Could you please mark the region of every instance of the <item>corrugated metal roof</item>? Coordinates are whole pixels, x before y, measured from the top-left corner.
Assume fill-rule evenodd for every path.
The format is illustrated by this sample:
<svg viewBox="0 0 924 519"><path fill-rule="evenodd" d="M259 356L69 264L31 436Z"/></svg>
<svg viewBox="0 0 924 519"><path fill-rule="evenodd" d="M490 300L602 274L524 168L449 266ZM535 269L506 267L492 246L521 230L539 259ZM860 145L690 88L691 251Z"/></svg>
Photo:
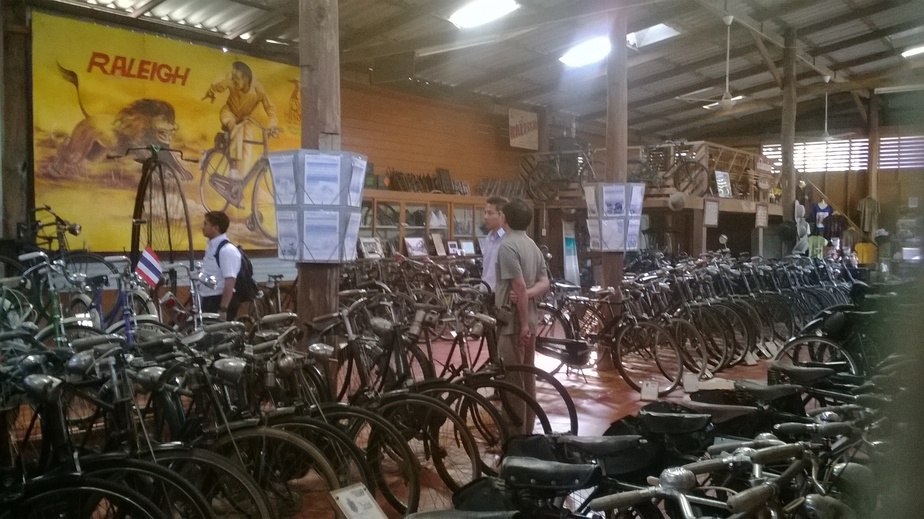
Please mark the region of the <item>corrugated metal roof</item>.
<svg viewBox="0 0 924 519"><path fill-rule="evenodd" d="M767 103L779 103L781 94L753 38L756 31L778 70L782 63L782 44L786 30L795 28L800 61L797 70L803 99L817 99L827 87L831 92L924 82L922 67L909 67L899 53L910 46L924 44L924 11L919 0L810 0L781 2L777 0L621 0L520 0L522 7L504 19L481 29L459 30L446 19L464 0L339 0L338 9L343 66L364 72L375 64L374 57L413 52L417 55L415 79L454 86L490 103L508 103L512 106L539 106L576 115L583 121L601 120L605 112L606 82L600 71L568 71L556 60L570 45L609 31L615 17L625 17L630 31L663 22L681 32L678 37L629 51L629 125L636 131L667 134L694 124L705 116L701 104L676 98L702 89L698 97L717 99L725 89L725 14L733 15L729 91L746 93L747 101L724 113L708 112L711 127L723 126L728 133L739 132L757 116L768 117ZM26 0L42 8L121 20L127 25L156 32L166 27L188 31L189 39L229 45L256 55L279 56L296 63L299 2L292 0L112 0ZM820 78L824 73L836 77L826 88ZM389 86L401 90L401 82Z"/></svg>

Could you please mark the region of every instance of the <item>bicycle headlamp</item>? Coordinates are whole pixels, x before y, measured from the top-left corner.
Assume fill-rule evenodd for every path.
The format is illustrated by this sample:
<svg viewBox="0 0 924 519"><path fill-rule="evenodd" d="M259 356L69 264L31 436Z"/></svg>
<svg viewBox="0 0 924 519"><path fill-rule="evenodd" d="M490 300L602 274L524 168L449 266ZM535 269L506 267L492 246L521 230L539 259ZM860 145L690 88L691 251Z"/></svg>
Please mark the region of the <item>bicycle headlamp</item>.
<svg viewBox="0 0 924 519"><path fill-rule="evenodd" d="M80 234L82 230L81 224L73 223L68 225L67 229L69 233L75 236L81 235Z"/></svg>

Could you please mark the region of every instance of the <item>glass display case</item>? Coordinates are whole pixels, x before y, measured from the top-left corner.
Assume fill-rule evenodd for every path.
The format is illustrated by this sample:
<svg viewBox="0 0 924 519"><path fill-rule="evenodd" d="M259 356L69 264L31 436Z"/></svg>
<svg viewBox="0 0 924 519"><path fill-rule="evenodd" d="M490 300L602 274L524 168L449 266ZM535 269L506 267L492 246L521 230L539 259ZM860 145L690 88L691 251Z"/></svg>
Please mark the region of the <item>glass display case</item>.
<svg viewBox="0 0 924 519"><path fill-rule="evenodd" d="M379 239L388 255L394 251L405 252L405 238L423 238L430 253L434 255L437 251L433 243L435 234L441 238L444 245L453 240L464 239L476 240L481 235L479 227L483 220L484 197L422 193L411 193L365 189L361 211L360 237L374 237Z"/></svg>

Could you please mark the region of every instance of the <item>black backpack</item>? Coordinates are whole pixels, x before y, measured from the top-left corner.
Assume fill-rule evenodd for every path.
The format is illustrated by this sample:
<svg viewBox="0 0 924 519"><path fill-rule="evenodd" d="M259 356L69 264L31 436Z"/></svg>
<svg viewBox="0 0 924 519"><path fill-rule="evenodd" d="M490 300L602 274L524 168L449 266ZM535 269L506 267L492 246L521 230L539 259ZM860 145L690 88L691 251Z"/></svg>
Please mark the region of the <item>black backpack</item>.
<svg viewBox="0 0 924 519"><path fill-rule="evenodd" d="M239 300L251 300L256 299L259 289L253 277L254 271L252 263L239 245L237 247L241 255L241 265L235 281L235 293ZM216 261L220 269L220 251L225 245L230 243L230 240L225 240L219 244L215 254Z"/></svg>

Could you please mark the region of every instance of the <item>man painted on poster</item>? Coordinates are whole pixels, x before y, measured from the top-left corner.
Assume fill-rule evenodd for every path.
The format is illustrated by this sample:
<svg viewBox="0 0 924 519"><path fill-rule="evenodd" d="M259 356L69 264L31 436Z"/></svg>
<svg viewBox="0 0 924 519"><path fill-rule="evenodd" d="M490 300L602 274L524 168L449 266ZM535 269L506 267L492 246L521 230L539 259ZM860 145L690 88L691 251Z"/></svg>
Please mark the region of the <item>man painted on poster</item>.
<svg viewBox="0 0 924 519"><path fill-rule="evenodd" d="M268 120L264 130L270 138L282 133L277 121L276 108L262 84L253 78L253 73L249 66L241 61L235 61L229 74L223 79L212 84L203 99L215 100L215 94L229 91L224 105L221 109L219 115L223 131L229 134L228 150L232 163L232 176L237 177L236 170L244 170L252 164L252 145L244 141L263 140L256 137L255 127L260 125L252 116L258 106L262 106Z"/></svg>

